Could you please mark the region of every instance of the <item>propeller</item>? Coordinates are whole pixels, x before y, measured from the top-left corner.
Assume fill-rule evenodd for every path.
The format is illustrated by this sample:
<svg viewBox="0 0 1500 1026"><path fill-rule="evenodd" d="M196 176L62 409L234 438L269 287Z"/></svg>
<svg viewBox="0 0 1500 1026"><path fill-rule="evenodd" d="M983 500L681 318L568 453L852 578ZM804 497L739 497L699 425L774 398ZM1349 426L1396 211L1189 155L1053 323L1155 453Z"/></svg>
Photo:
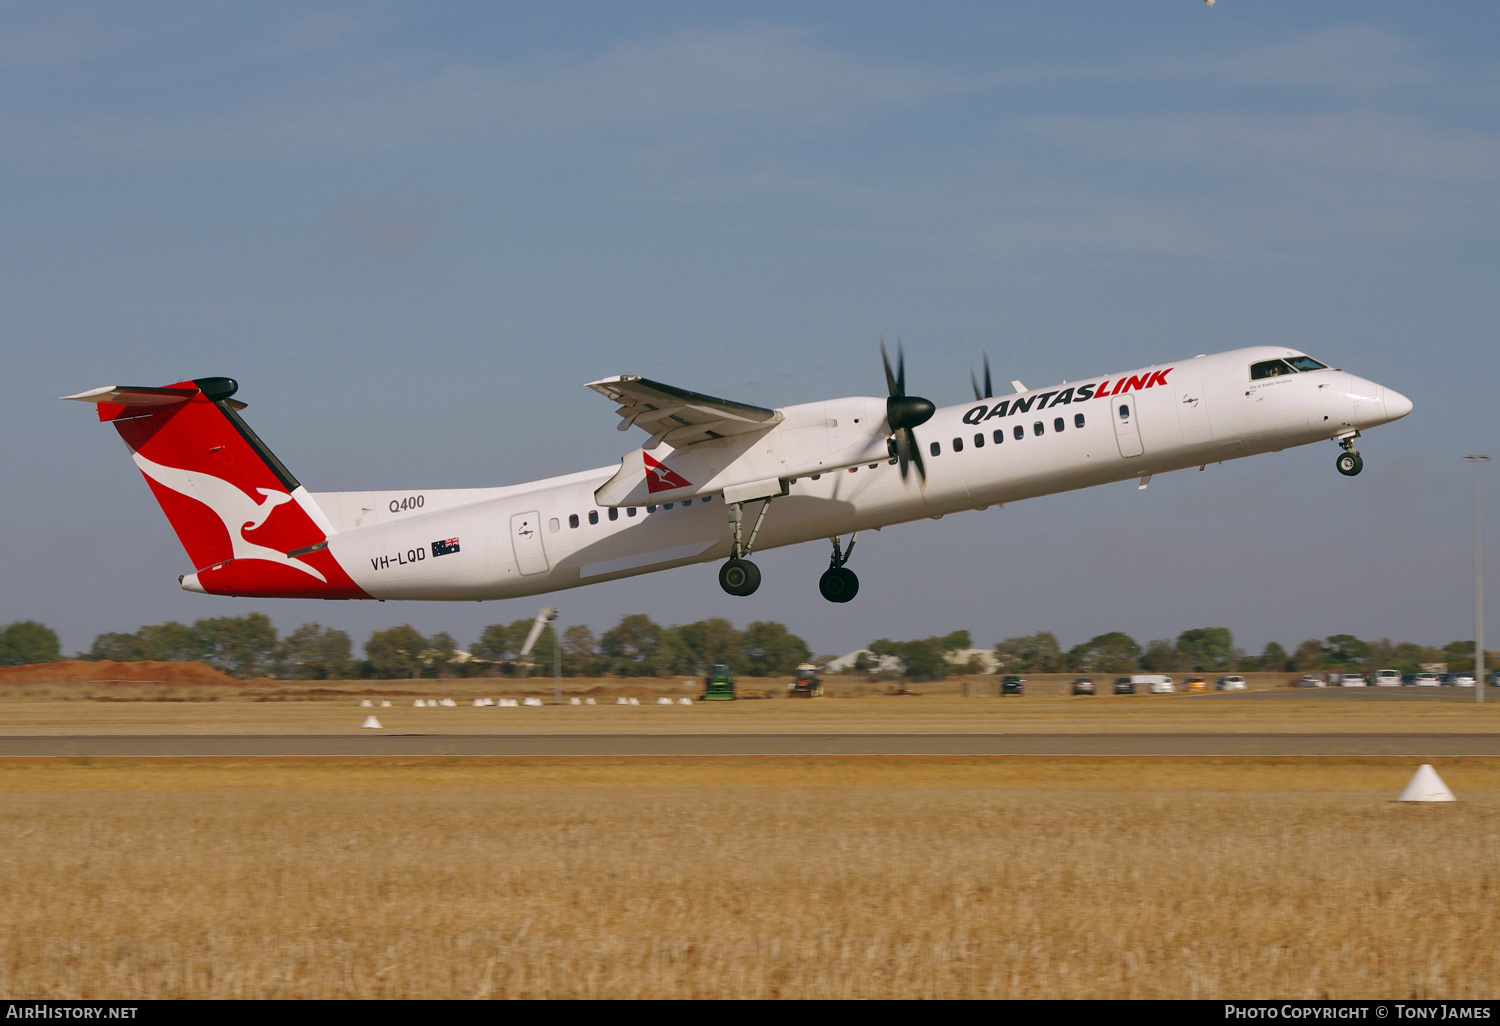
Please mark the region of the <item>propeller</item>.
<svg viewBox="0 0 1500 1026"><path fill-rule="evenodd" d="M889 447L898 460L902 479L906 479L909 465L914 463L918 474L925 485L926 477L925 467L913 429L927 422L935 411L935 405L925 398L907 395L905 389L904 354L898 338L898 361L894 373L882 339L880 347L889 394L887 401L887 421L892 433Z"/></svg>
<svg viewBox="0 0 1500 1026"><path fill-rule="evenodd" d="M984 373L984 382L982 394L979 383L971 368L971 382L973 386L974 394L976 400L988 399L993 397L990 368L986 352L983 359Z"/></svg>

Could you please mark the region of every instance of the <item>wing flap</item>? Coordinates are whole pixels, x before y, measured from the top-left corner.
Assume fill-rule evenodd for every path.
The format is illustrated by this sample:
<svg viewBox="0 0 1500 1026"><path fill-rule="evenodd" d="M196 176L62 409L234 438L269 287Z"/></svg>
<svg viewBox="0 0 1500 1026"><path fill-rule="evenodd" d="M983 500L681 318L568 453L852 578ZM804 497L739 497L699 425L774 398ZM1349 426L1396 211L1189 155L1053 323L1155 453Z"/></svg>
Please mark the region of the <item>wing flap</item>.
<svg viewBox="0 0 1500 1026"><path fill-rule="evenodd" d="M646 448L654 448L664 441L678 449L714 439L766 429L780 422L784 415L779 411L705 395L636 376L618 376L590 383L586 386L618 404L617 414L622 419L617 429L624 431L633 426L642 428L652 437Z"/></svg>

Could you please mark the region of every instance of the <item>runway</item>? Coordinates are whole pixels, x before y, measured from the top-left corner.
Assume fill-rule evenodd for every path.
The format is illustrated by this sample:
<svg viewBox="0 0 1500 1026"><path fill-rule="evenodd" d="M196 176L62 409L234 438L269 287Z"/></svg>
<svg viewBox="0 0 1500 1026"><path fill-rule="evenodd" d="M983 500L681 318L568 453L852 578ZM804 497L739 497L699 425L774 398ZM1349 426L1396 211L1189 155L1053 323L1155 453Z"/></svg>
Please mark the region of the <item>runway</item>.
<svg viewBox="0 0 1500 1026"><path fill-rule="evenodd" d="M796 733L763 734L370 734L350 735L37 735L0 737L0 758L241 758L336 757L690 757L929 756L1198 757L1500 757L1500 734L1406 733L1172 733L1010 734L998 733L894 734Z"/></svg>

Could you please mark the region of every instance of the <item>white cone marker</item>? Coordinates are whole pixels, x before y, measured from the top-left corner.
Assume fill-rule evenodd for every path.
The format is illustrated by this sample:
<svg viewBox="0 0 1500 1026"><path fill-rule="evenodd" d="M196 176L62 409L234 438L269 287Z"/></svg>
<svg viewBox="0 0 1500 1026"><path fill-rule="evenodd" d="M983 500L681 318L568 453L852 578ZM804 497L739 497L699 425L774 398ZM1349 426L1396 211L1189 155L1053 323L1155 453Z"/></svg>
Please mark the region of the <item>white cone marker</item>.
<svg viewBox="0 0 1500 1026"><path fill-rule="evenodd" d="M622 706L629 705L628 699L622 696L617 698L616 704Z"/></svg>
<svg viewBox="0 0 1500 1026"><path fill-rule="evenodd" d="M686 706L690 706L693 704L691 699L686 697L682 697L678 699L678 704Z"/></svg>
<svg viewBox="0 0 1500 1026"><path fill-rule="evenodd" d="M380 703L380 707L385 708L390 708L392 704L389 700L382 700Z"/></svg>
<svg viewBox="0 0 1500 1026"><path fill-rule="evenodd" d="M663 697L658 698L657 705L667 705L669 706L675 704L671 698L663 696Z"/></svg>
<svg viewBox="0 0 1500 1026"><path fill-rule="evenodd" d="M360 707L369 708L367 707L372 707L372 702L368 699L363 699L360 703Z"/></svg>
<svg viewBox="0 0 1500 1026"><path fill-rule="evenodd" d="M585 701L585 705L597 705L596 699L592 697L588 697Z"/></svg>
<svg viewBox="0 0 1500 1026"><path fill-rule="evenodd" d="M569 704L574 706L581 705L581 700L576 696L572 696L570 700Z"/></svg>
<svg viewBox="0 0 1500 1026"><path fill-rule="evenodd" d="M382 725L375 716L371 715L366 717L364 721L361 725L362 728L377 729L382 729Z"/></svg>
<svg viewBox="0 0 1500 1026"><path fill-rule="evenodd" d="M1457 800L1453 793L1442 780L1433 767L1428 764L1422 764L1417 770L1398 799L1402 802L1452 802Z"/></svg>

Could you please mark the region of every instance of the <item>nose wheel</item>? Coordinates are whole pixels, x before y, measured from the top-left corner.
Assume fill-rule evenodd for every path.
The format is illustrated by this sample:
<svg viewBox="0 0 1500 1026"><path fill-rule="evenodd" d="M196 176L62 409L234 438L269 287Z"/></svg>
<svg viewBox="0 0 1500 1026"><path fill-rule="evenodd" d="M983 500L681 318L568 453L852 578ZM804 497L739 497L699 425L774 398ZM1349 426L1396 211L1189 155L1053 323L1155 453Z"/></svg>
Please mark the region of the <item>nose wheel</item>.
<svg viewBox="0 0 1500 1026"><path fill-rule="evenodd" d="M1354 449L1354 439L1358 437L1358 433L1354 435L1340 439L1339 443L1344 450L1336 459L1336 468L1341 475L1349 477L1357 476L1363 468L1362 458L1358 451Z"/></svg>

